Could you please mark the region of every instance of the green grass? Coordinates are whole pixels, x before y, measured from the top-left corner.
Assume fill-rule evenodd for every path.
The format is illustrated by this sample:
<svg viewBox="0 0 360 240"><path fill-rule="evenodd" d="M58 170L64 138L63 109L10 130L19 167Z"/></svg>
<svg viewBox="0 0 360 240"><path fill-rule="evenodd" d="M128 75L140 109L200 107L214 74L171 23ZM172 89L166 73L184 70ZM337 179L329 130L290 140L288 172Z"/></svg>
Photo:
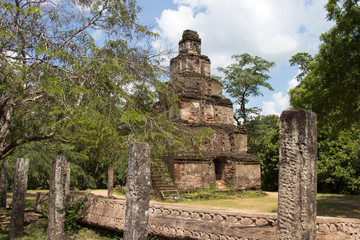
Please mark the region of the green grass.
<svg viewBox="0 0 360 240"><path fill-rule="evenodd" d="M277 213L277 193L266 192L267 195L262 197L257 196L255 191L245 191L246 195L242 196L242 198L228 199L192 200L186 200L172 204L190 207L230 210L235 210L251 212ZM360 218L360 196L336 194L318 194L317 201L317 215L320 216L354 218Z"/></svg>
<svg viewBox="0 0 360 240"><path fill-rule="evenodd" d="M211 199L207 200L199 199L191 200L193 199L185 199L181 202L173 204L189 207L194 207L215 209L232 210L237 210L255 212L277 212L277 198L271 195L265 194L259 194L262 192L256 191L245 191L231 198L230 197L219 199Z"/></svg>
<svg viewBox="0 0 360 240"><path fill-rule="evenodd" d="M360 195L356 195L330 194L318 194L318 199L317 203L318 213L319 216L332 216L337 217L356 218L360 218Z"/></svg>

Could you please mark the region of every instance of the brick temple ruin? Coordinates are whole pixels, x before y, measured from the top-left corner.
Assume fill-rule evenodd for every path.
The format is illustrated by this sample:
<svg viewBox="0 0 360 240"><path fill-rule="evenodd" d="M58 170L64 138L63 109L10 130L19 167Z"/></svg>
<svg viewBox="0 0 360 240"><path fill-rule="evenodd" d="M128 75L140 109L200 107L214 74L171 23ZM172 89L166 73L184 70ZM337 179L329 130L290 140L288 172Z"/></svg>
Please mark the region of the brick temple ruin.
<svg viewBox="0 0 360 240"><path fill-rule="evenodd" d="M201 130L207 128L213 131L212 135L205 141L200 144L200 150L201 154L192 154L188 152L174 156L170 156L165 159L171 176L177 189L181 191L187 191L202 188L210 188L211 186L220 185L230 186L247 189L260 189L261 185L261 176L259 159L255 156L247 153L247 136L246 131L242 128L234 125L234 120L233 105L231 101L222 95L222 86L218 80L211 78L210 71L210 59L206 56L201 54L201 40L197 32L189 30L185 30L179 43L179 55L170 61L170 72L171 76L168 86L172 87L180 100L179 106L179 112L168 115L169 121L178 122L191 132L201 132Z"/></svg>

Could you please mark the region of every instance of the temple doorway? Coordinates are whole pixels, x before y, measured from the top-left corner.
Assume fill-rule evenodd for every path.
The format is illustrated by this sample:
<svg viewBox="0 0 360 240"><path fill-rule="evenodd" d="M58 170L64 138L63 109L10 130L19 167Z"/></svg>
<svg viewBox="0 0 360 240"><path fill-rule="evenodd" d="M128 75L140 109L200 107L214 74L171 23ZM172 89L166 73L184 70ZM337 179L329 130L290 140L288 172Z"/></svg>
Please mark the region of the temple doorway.
<svg viewBox="0 0 360 240"><path fill-rule="evenodd" d="M223 160L218 159L214 159L214 164L216 180L216 186L219 188L225 188L225 183L224 179L225 179L224 173L225 165L225 161Z"/></svg>

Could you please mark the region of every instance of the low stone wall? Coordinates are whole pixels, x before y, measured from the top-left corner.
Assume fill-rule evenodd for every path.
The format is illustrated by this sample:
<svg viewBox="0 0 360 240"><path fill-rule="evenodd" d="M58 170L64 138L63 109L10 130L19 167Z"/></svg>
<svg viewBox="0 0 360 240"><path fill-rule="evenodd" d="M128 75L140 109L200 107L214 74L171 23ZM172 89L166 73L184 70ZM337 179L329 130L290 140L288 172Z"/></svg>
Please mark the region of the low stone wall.
<svg viewBox="0 0 360 240"><path fill-rule="evenodd" d="M148 233L173 238L181 239L224 240L247 239L276 239L277 214L251 213L247 213L235 211L214 210L195 208L191 208L162 204L150 204L149 213L150 212ZM102 198L88 197L85 203L83 223L99 227L117 231L123 231L126 205L124 200L106 199ZM360 239L360 219L317 217L317 239L326 240L332 240L349 239L353 240Z"/></svg>

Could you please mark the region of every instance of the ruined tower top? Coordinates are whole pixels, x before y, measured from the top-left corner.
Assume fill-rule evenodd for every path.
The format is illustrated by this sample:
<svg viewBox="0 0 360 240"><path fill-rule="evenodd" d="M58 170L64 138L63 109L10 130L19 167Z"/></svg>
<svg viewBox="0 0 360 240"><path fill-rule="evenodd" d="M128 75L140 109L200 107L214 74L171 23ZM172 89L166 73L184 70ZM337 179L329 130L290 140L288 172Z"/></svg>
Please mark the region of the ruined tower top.
<svg viewBox="0 0 360 240"><path fill-rule="evenodd" d="M180 109L180 113L179 118L175 121L181 121L184 123L191 123L215 125L225 125L233 129L233 114L232 101L222 96L222 85L215 79L211 78L210 71L210 59L206 56L201 54L201 40L197 31L185 30L179 43L179 55L170 60L170 69L172 85L182 101Z"/></svg>
<svg viewBox="0 0 360 240"><path fill-rule="evenodd" d="M183 33L182 38L179 42L179 54L195 54L200 55L201 53L201 40L199 37L198 33L195 31L189 30L185 30Z"/></svg>
<svg viewBox="0 0 360 240"><path fill-rule="evenodd" d="M179 42L179 55L170 61L170 71L172 74L183 75L190 75L188 74L195 75L200 75L203 77L210 77L210 61L208 57L201 54L201 39L196 31L189 30L185 30L183 33L182 38Z"/></svg>

